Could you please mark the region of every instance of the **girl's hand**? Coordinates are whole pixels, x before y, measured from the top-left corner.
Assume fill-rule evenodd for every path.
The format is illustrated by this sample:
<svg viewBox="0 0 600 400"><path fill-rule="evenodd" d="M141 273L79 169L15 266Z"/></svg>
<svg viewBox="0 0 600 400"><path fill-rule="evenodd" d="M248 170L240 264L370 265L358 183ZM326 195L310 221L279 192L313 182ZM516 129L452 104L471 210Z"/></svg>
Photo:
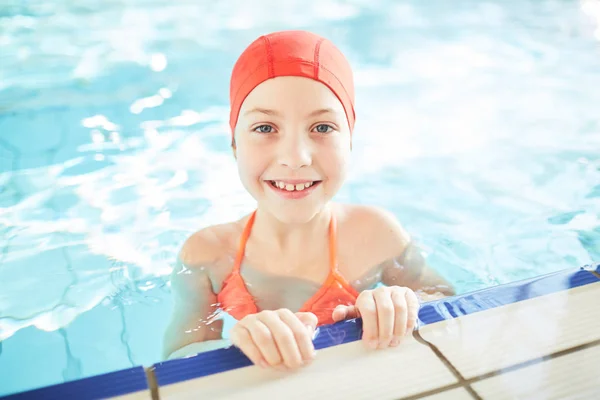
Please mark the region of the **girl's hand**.
<svg viewBox="0 0 600 400"><path fill-rule="evenodd" d="M312 340L318 320L314 314L305 312L294 313L288 309L280 309L275 311L265 310L255 314L248 315L239 321L231 330L231 341L236 346L256 365L263 367L274 367L278 369L294 369L305 365L313 360L315 352Z"/></svg>
<svg viewBox="0 0 600 400"><path fill-rule="evenodd" d="M354 306L339 305L334 309L332 317L336 322L347 319L362 317L363 323L363 340L367 346L373 349L397 346L405 335L411 334L416 322L420 305L416 295L410 288L395 286L381 287L371 290L366 290L360 293Z"/></svg>

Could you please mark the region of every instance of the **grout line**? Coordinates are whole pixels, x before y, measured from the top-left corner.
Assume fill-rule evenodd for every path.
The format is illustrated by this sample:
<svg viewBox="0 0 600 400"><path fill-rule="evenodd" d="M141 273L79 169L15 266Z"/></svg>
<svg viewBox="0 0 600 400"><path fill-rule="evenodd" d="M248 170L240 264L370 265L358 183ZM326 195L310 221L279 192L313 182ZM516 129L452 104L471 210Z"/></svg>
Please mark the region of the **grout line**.
<svg viewBox="0 0 600 400"><path fill-rule="evenodd" d="M590 272L598 278L600 279L600 273L597 272L593 270L588 271Z"/></svg>
<svg viewBox="0 0 600 400"><path fill-rule="evenodd" d="M458 381L458 383L451 386L459 387L463 387L474 399L479 400L483 400L475 391L465 379L460 372L445 356L435 345L429 342L422 337L418 329L413 331L413 337L419 342L429 347L449 370L455 377ZM433 393L428 394L434 394L440 392L446 391L449 387L444 387L443 390L438 389L432 390ZM419 397L422 397L422 394L419 394ZM410 398L405 398L407 400Z"/></svg>
<svg viewBox="0 0 600 400"><path fill-rule="evenodd" d="M158 382L157 384L156 376L154 372L155 368L153 366L151 367L144 368L146 375L148 386L150 391L151 397L152 400L160 400Z"/></svg>
<svg viewBox="0 0 600 400"><path fill-rule="evenodd" d="M498 370L492 371L485 374L474 377L467 380L469 384L481 381L499 375L517 370L557 358L580 351L593 347L600 346L600 339L596 339L596 340L566 349L558 351L526 361Z"/></svg>
<svg viewBox="0 0 600 400"><path fill-rule="evenodd" d="M64 327L58 329L58 333L62 336L64 343L65 348L66 364L65 368L62 371L62 376L65 382L76 380L82 378L82 364L81 360L72 353L70 341L69 341L66 329Z"/></svg>
<svg viewBox="0 0 600 400"><path fill-rule="evenodd" d="M122 327L120 336L120 340L126 350L129 361L132 367L137 365L133 358L133 354L128 338L129 337L128 333L127 323L125 315L125 308L123 303L120 299L113 302L119 310L120 312Z"/></svg>
<svg viewBox="0 0 600 400"><path fill-rule="evenodd" d="M420 342L429 346L440 359L451 371L457 378L459 382L398 399L399 400L415 400L428 396L441 393L458 388L463 387L477 400L482 400L482 397L477 394L470 386L470 384L485 380L497 376L520 369L567 355L593 347L600 346L600 339L542 356L510 366L468 379L464 379L460 373L441 352L436 346L423 339L416 330L412 335Z"/></svg>
<svg viewBox="0 0 600 400"><path fill-rule="evenodd" d="M459 381L452 384L397 399L400 400L416 400L424 397L441 393L458 388L464 388L475 400L484 400L474 389L470 387L470 384L520 369L546 361L597 346L600 346L600 339L546 355L542 356L501 369L489 372L466 380L458 370L443 354L436 346L422 338L418 330L414 330L413 335L417 341L431 348L436 355ZM160 400L159 390L154 367L144 368L146 374L148 386L152 400Z"/></svg>

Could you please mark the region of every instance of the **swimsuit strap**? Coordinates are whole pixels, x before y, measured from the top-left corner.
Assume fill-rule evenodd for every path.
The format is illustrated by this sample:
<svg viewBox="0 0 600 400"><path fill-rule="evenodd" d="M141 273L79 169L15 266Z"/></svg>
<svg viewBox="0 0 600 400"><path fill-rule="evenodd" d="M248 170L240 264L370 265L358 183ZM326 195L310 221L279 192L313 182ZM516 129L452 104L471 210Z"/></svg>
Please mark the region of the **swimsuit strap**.
<svg viewBox="0 0 600 400"><path fill-rule="evenodd" d="M245 226L241 236L235 262L233 267L232 274L239 274L241 266L244 256L246 244L250 234L255 219L256 213L256 209L250 216Z"/></svg>

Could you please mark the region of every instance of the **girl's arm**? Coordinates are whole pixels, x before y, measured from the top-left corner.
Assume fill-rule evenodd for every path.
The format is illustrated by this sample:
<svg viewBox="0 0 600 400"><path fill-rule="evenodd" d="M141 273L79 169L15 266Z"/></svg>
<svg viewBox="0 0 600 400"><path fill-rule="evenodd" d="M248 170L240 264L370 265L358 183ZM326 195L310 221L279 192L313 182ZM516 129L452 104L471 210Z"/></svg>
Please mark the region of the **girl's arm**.
<svg viewBox="0 0 600 400"><path fill-rule="evenodd" d="M451 284L434 270L428 266L418 247L411 241L405 244L401 254L384 263L382 273L382 283L388 286L394 285L408 287L418 294L422 301L454 295L455 291Z"/></svg>
<svg viewBox="0 0 600 400"><path fill-rule="evenodd" d="M189 240L184 245L178 257L177 263L171 275L171 288L173 300L173 309L170 321L164 335L163 346L163 358L169 358L180 357L223 346L222 333L223 321L215 317L218 311L217 306L217 297L213 290L212 283L208 272L211 268L209 257L199 255L198 241L196 238L193 249Z"/></svg>
<svg viewBox="0 0 600 400"><path fill-rule="evenodd" d="M372 250L382 255L383 262L379 265L381 273L381 283L387 286L397 286L408 287L414 291L424 300L429 300L433 296L438 298L453 295L455 291L451 284L434 270L428 266L418 247L407 232L393 214L381 208L369 207L370 220L369 227L366 233L367 237L373 238L371 246Z"/></svg>

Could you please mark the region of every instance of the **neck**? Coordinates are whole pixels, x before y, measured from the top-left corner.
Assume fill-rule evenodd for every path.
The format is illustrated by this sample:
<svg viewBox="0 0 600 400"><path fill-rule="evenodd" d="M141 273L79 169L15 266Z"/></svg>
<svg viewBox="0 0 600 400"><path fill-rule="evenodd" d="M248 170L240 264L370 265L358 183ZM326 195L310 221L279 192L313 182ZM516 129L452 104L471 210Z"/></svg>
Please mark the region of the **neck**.
<svg viewBox="0 0 600 400"><path fill-rule="evenodd" d="M269 247L277 252L286 253L293 253L297 251L305 252L309 249L307 247L317 239L322 243L322 239L326 239L324 243L328 243L329 231L330 223L332 215L332 206L329 204L312 217L309 221L302 223L288 223L280 221L267 211L261 209L257 209L253 230L256 233L255 238L261 238L261 242L268 243Z"/></svg>

